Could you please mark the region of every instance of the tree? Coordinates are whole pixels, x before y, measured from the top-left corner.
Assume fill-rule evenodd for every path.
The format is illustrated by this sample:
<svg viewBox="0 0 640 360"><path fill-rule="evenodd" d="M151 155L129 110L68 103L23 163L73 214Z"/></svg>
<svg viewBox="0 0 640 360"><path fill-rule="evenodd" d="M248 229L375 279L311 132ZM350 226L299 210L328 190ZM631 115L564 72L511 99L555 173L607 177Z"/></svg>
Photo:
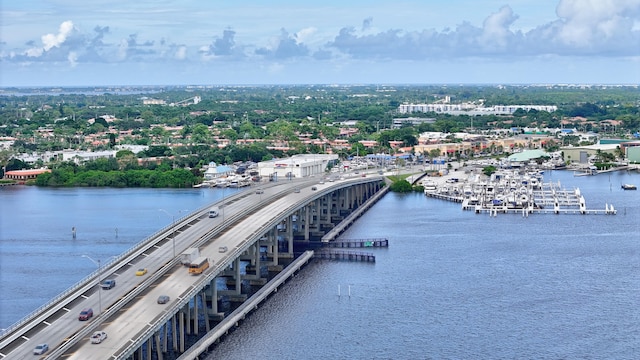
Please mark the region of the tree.
<svg viewBox="0 0 640 360"><path fill-rule="evenodd" d="M403 179L403 180L394 181L390 186L390 190L397 192L405 193L410 192L413 190L411 185L407 180Z"/></svg>
<svg viewBox="0 0 640 360"><path fill-rule="evenodd" d="M10 159L6 162L6 171L21 170L26 169L30 169L30 166L26 163L21 160L14 158Z"/></svg>
<svg viewBox="0 0 640 360"><path fill-rule="evenodd" d="M220 133L220 135L224 138L232 141L236 141L238 138L238 134L234 129L230 128L223 130Z"/></svg>
<svg viewBox="0 0 640 360"><path fill-rule="evenodd" d="M430 150L428 154L429 154L430 163L433 163L433 159L434 159L440 156L441 154L440 150L438 149L434 149Z"/></svg>
<svg viewBox="0 0 640 360"><path fill-rule="evenodd" d="M496 167L491 165L483 168L482 172L487 176L491 176L492 174L496 172Z"/></svg>
<svg viewBox="0 0 640 360"><path fill-rule="evenodd" d="M364 156L367 152L366 148L362 143L358 142L352 144L350 152L358 156Z"/></svg>
<svg viewBox="0 0 640 360"><path fill-rule="evenodd" d="M203 124L196 124L193 128L193 132L191 137L192 143L199 144L206 144L210 143L211 138L211 134L207 126Z"/></svg>

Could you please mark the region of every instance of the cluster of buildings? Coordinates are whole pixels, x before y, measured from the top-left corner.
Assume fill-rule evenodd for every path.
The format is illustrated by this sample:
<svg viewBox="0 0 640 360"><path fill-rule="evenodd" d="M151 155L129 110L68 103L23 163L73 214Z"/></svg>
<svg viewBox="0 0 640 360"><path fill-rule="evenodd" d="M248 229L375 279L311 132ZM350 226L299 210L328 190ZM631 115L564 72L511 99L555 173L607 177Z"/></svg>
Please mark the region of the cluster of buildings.
<svg viewBox="0 0 640 360"><path fill-rule="evenodd" d="M535 110L540 111L553 112L557 111L557 106L543 105L499 105L486 107L482 104L466 103L455 104L443 103L434 103L430 104L401 104L398 108L398 113L402 114L419 113L427 113L431 112L455 115L511 115L519 109L526 111Z"/></svg>

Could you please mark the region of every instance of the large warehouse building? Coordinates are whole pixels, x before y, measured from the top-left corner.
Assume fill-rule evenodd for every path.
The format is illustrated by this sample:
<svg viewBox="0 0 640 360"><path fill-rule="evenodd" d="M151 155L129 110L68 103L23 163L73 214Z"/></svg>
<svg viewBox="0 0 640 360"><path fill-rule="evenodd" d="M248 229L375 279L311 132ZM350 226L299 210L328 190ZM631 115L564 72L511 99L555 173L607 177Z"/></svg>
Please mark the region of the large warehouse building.
<svg viewBox="0 0 640 360"><path fill-rule="evenodd" d="M334 154L299 154L288 158L271 160L258 163L259 176L275 180L280 179L286 179L291 177L298 178L308 177L316 175L324 175L330 164L335 164L338 160L338 156Z"/></svg>

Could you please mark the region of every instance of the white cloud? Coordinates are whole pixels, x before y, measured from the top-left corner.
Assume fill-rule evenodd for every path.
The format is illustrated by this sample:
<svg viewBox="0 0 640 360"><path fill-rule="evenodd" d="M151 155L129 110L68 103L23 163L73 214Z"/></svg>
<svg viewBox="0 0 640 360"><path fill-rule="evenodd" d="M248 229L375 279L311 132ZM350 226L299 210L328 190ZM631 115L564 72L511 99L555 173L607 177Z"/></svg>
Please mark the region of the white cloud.
<svg viewBox="0 0 640 360"><path fill-rule="evenodd" d="M125 39L121 39L118 46L117 51L117 59L120 60L124 60L127 58L127 54L129 46L129 42Z"/></svg>
<svg viewBox="0 0 640 360"><path fill-rule="evenodd" d="M53 34L49 33L42 36L41 39L43 46L41 47L34 47L30 48L25 51L25 55L29 57L38 57L42 56L45 52L50 50L55 47L59 47L66 41L68 37L74 30L74 26L72 21L65 21L59 26L59 30L57 34Z"/></svg>
<svg viewBox="0 0 640 360"><path fill-rule="evenodd" d="M70 52L69 53L67 59L72 67L75 67L77 64L78 56L76 52L72 51Z"/></svg>
<svg viewBox="0 0 640 360"><path fill-rule="evenodd" d="M60 25L58 34L47 34L42 36L42 42L44 45L44 50L47 51L54 47L59 47L66 39L73 30L74 28L72 21L65 21Z"/></svg>
<svg viewBox="0 0 640 360"><path fill-rule="evenodd" d="M186 59L187 55L187 47L185 46L178 46L175 53L174 57L178 60L182 60Z"/></svg>
<svg viewBox="0 0 640 360"><path fill-rule="evenodd" d="M482 44L490 46L494 45L499 48L503 48L507 46L510 38L514 35L509 28L518 18L509 6L503 6L498 12L492 14L486 18L483 24L483 31L479 40Z"/></svg>
<svg viewBox="0 0 640 360"><path fill-rule="evenodd" d="M308 27L303 29L302 29L296 33L296 39L298 43L302 43L303 42L307 43L311 41L313 36L317 33L318 29L314 27Z"/></svg>
<svg viewBox="0 0 640 360"><path fill-rule="evenodd" d="M67 65L110 63L166 64L177 61L194 66L203 66L236 64L250 68L259 67L269 74L287 73L297 63L310 67L319 65L340 66L346 62L388 63L392 61L419 63L431 61L455 62L473 59L477 62L496 63L536 59L581 57L585 59L604 57L614 61L640 56L640 0L554 0L547 8L550 15L543 20L536 19L537 27L529 25L527 31L522 30L521 21L529 21L531 14L516 5L497 7L490 14L486 5L476 6L473 15L469 9L455 15L463 19L451 19L451 13L417 14L421 21L405 20L424 8L401 7L397 13L374 7L356 11L349 5L334 7L320 7L306 4L286 17L274 16L267 21L256 24L253 13L248 19L239 14L220 24L205 23L206 13L198 14L192 23L178 18L161 16L156 12L129 12L143 18L138 21L101 17L97 19L78 15L81 26L76 27L76 18L61 23L57 20L51 27L28 35L19 45L1 45L0 60L20 64L35 64L49 62ZM319 14L342 12L330 21L303 15L313 10ZM435 28L435 16L451 24L439 30ZM94 3L87 3L87 10L96 8ZM287 28L299 29L294 33L288 33ZM371 14L376 16L375 28ZM557 16L553 18L554 3Z"/></svg>
<svg viewBox="0 0 640 360"><path fill-rule="evenodd" d="M640 14L640 0L560 0L556 12L561 21L561 25L558 34L558 39L566 44L583 47L592 46L609 40L616 36L624 36L633 30Z"/></svg>

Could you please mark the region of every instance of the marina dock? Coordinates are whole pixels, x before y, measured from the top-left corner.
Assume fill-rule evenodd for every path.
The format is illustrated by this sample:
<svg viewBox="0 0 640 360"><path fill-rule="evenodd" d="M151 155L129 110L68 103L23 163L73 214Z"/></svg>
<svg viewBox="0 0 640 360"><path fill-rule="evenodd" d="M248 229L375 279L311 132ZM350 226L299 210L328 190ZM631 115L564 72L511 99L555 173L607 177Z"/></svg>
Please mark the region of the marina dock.
<svg viewBox="0 0 640 360"><path fill-rule="evenodd" d="M477 213L486 213L496 217L498 213L509 214L521 214L525 217L531 214L571 214L594 215L615 215L617 211L612 204L605 204L605 209L588 209L584 197L578 188L571 190L562 187L560 182L542 182L542 172L531 171L527 172L505 171L495 172L491 177L484 177L478 174L472 174L461 180L461 173L438 179L429 178L422 181L425 195L429 197L460 203L463 210L471 210Z"/></svg>

